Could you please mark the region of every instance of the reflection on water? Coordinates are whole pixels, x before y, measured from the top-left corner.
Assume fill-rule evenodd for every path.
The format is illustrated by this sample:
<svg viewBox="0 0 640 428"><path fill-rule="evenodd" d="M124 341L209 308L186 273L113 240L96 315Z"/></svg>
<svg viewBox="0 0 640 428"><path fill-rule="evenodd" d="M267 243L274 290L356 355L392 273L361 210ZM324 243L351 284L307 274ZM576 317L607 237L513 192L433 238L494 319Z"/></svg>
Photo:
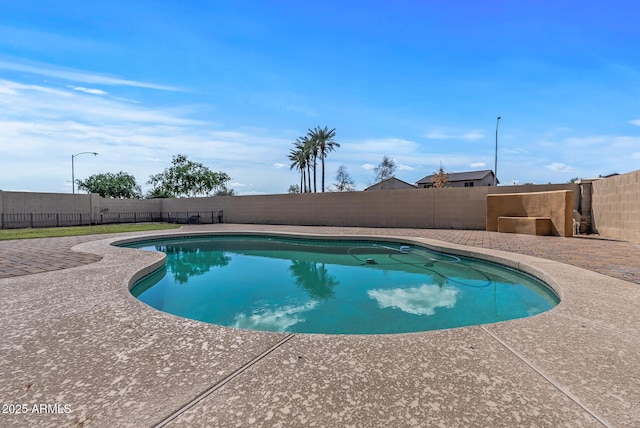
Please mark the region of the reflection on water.
<svg viewBox="0 0 640 428"><path fill-rule="evenodd" d="M340 283L333 276L329 274L327 269L324 263L320 263L297 260L292 260L289 270L293 277L296 285L308 292L309 296L313 299L324 300L335 297L334 288Z"/></svg>
<svg viewBox="0 0 640 428"><path fill-rule="evenodd" d="M219 252L206 251L192 244L179 245L181 244L173 244L171 245L154 245L157 251L164 252L167 256L165 265L172 274L176 282L180 284L186 284L190 277L203 275L208 272L213 267L220 267L227 266L232 258L225 253Z"/></svg>
<svg viewBox="0 0 640 428"><path fill-rule="evenodd" d="M318 306L318 302L312 301L304 305L294 306L284 306L272 308L260 308L255 310L249 315L242 313L236 315L233 327L244 329L275 331L287 331L288 328L305 320L302 316L303 313L314 309Z"/></svg>
<svg viewBox="0 0 640 428"><path fill-rule="evenodd" d="M142 243L137 248L153 249L167 253L166 274L159 271L143 279L132 288L131 293L151 306L170 313L211 323L238 328L270 331L341 334L377 334L423 331L488 323L522 317L546 311L557 304L559 300L545 285L516 271L493 264L435 252L419 247L401 250L401 243L357 241L316 242L311 240L227 236Z"/></svg>
<svg viewBox="0 0 640 428"><path fill-rule="evenodd" d="M396 308L408 313L416 315L431 316L435 314L435 309L439 307L446 308L453 308L456 303L457 289L449 288L442 288L437 285L428 285L426 284L419 287L407 288L375 289L367 292L368 296L376 301L381 308Z"/></svg>

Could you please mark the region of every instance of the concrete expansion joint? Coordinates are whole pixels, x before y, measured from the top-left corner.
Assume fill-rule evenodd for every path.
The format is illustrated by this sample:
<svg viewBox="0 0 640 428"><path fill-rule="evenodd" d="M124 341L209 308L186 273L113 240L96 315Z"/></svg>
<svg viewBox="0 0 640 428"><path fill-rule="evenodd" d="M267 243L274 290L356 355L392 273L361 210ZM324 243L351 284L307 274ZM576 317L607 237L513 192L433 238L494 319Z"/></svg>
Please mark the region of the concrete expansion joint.
<svg viewBox="0 0 640 428"><path fill-rule="evenodd" d="M494 334L484 326L479 327L483 330L506 349L516 356L516 357L551 384L563 394L590 415L604 426L604 427L611 428L611 425L607 421L590 409L568 391L561 385L550 377L510 346Z"/></svg>
<svg viewBox="0 0 640 428"><path fill-rule="evenodd" d="M154 428L160 428L166 426L185 412L222 387L240 375L273 352L295 336L295 334L289 334L274 345L247 363L243 365L198 395L192 400L181 407L155 425Z"/></svg>

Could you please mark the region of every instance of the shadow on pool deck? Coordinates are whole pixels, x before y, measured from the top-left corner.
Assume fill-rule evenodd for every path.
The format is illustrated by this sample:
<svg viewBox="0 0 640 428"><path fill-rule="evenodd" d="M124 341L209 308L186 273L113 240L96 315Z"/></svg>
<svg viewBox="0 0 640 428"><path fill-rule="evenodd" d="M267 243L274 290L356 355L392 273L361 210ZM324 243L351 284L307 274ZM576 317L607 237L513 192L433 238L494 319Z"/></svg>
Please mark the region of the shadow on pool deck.
<svg viewBox="0 0 640 428"><path fill-rule="evenodd" d="M538 316L482 326L399 335L344 336L273 333L236 330L179 318L153 309L134 299L126 288L134 274L162 262L162 254L109 246L115 236L100 236L0 242L0 292L3 301L0 316L4 329L0 350L0 393L3 403L25 403L28 414L0 414L0 426L177 426L448 426L640 426L640 313L640 244L587 238L564 238L511 235L473 231L310 227L223 224L212 226L190 226L178 231L158 231L135 235L166 235L191 231L267 231L340 235L393 236L434 245L443 240L456 252L474 246L487 256L507 259L537 272L559 289L563 299L559 307ZM51 404L46 413L34 412L33 404ZM4 269L19 261L21 272ZM29 268L46 270L29 276Z"/></svg>

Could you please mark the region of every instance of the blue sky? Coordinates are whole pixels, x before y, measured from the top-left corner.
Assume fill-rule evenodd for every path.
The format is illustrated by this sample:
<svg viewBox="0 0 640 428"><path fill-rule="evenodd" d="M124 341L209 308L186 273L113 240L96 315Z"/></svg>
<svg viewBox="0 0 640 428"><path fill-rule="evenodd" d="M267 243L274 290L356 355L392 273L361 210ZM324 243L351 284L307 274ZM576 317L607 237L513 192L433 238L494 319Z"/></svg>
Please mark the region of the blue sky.
<svg viewBox="0 0 640 428"><path fill-rule="evenodd" d="M76 157L76 179L97 173L125 171L135 176L144 189L150 174L161 172L178 152L232 177L230 185L239 194L286 193L290 185L300 182L298 173L289 169L288 154L295 139L316 126L336 128L336 141L342 146L327 157L327 182L332 184L338 166L345 165L360 191L373 182L373 169L385 155L396 160L397 177L413 183L441 166L452 172L494 168L496 116L502 116L499 127L498 176L502 184L564 182L574 177L587 177L640 170L640 6L636 1L329 1L120 1L0 0L0 190L71 192L71 154L95 150L100 155Z"/></svg>

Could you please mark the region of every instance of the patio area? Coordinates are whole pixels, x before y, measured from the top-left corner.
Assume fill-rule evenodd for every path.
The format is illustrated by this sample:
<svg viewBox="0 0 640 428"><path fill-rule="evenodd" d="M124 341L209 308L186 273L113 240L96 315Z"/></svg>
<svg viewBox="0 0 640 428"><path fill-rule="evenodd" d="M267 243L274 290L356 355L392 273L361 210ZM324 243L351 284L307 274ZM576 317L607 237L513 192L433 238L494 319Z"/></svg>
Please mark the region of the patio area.
<svg viewBox="0 0 640 428"><path fill-rule="evenodd" d="M0 347L0 395L3 405L0 426L89 427L136 426L288 427L313 426L395 427L408 426L478 427L493 426L590 426L640 427L640 244L589 237L563 238L458 230L401 229L218 224L139 234L134 236L162 236L184 233L229 232L266 232L352 237L389 236L453 252L487 258L534 273L555 288L563 300L555 309L534 317L481 326L399 335L343 336L276 333L236 330L179 318L147 307L129 294L127 285L164 263L162 254L109 246L132 234L104 235L0 242L0 317L5 331ZM16 404L26 412L15 415Z"/></svg>

